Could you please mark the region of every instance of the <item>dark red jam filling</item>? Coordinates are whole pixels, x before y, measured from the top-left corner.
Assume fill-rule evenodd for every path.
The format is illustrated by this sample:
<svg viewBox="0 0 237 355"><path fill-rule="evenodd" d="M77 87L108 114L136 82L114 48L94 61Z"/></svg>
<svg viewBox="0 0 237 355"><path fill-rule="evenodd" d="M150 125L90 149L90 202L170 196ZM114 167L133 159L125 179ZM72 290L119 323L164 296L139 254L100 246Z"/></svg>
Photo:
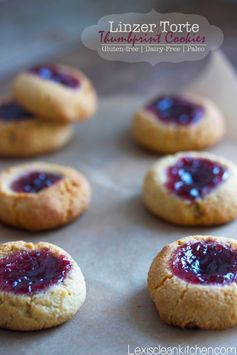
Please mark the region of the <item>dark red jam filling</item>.
<svg viewBox="0 0 237 355"><path fill-rule="evenodd" d="M37 193L44 189L49 187L61 180L64 176L54 173L50 173L42 171L34 171L20 177L12 183L11 188L14 191L20 193Z"/></svg>
<svg viewBox="0 0 237 355"><path fill-rule="evenodd" d="M45 65L43 66L39 66L31 68L29 71L34 74L39 76L39 77L43 79L52 81L67 87L74 89L79 87L80 83L78 79L70 74L61 71L57 66L49 65Z"/></svg>
<svg viewBox="0 0 237 355"><path fill-rule="evenodd" d="M26 111L20 106L15 102L11 101L12 102L7 102L0 105L0 120L5 121L12 121L23 120L32 118L32 114Z"/></svg>
<svg viewBox="0 0 237 355"><path fill-rule="evenodd" d="M25 250L13 252L7 256L0 259L0 287L1 291L10 292L17 294L29 294L38 292L46 289L51 286L64 281L64 280L72 266L71 261L67 259L64 255L55 255L48 249L38 250L40 251L30 250Z"/></svg>
<svg viewBox="0 0 237 355"><path fill-rule="evenodd" d="M212 240L208 240L204 241L200 241L193 243L189 243L179 246L171 259L171 268L174 275L184 280L194 284L227 284L237 280L237 250L228 245L221 244Z"/></svg>
<svg viewBox="0 0 237 355"><path fill-rule="evenodd" d="M189 157L184 157L171 166L167 170L167 179L166 186L171 192L180 197L189 200L194 201L192 200L203 198L220 184L228 178L229 174L228 169L220 164L220 163L205 159Z"/></svg>
<svg viewBox="0 0 237 355"><path fill-rule="evenodd" d="M203 117L204 111L203 106L190 102L185 99L181 97L175 96L161 96L149 104L146 108L150 111L155 114L158 119L165 123L171 123L181 125L187 125L198 122Z"/></svg>

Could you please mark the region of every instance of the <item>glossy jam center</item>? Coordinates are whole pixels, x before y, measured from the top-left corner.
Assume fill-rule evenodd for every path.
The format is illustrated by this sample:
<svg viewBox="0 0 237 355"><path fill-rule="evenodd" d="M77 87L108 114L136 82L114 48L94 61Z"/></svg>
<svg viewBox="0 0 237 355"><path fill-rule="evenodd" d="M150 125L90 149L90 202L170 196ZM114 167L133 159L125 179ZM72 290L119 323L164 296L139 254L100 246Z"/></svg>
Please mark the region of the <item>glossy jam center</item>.
<svg viewBox="0 0 237 355"><path fill-rule="evenodd" d="M168 167L167 172L167 178L166 187L173 193L180 197L191 201L197 199L203 198L221 183L227 179L229 175L227 168L223 166L219 163L207 159L203 159L190 157L185 157L177 161L175 165Z"/></svg>
<svg viewBox="0 0 237 355"><path fill-rule="evenodd" d="M13 252L6 257L0 259L0 287L1 291L10 292L17 294L29 294L41 291L53 285L63 281L71 268L71 261L62 255L55 255L48 249L44 249L39 251L31 250L25 250Z"/></svg>
<svg viewBox="0 0 237 355"><path fill-rule="evenodd" d="M171 259L171 268L174 274L180 278L191 283L198 284L226 284L237 280L237 251L228 245L221 244L211 240L204 241L200 241L193 243L189 243L179 246Z"/></svg>
<svg viewBox="0 0 237 355"><path fill-rule="evenodd" d="M5 121L12 121L23 120L32 118L32 114L26 111L20 106L15 102L11 101L13 102L7 102L1 105L0 106L0 120Z"/></svg>
<svg viewBox="0 0 237 355"><path fill-rule="evenodd" d="M61 71L58 67L51 65L46 65L42 66L38 66L30 69L29 71L34 74L38 75L39 77L43 79L52 81L62 85L73 89L79 87L80 83L78 79L72 75Z"/></svg>
<svg viewBox="0 0 237 355"><path fill-rule="evenodd" d="M51 173L42 171L34 171L20 177L12 183L11 188L14 191L20 193L37 193L44 189L49 187L61 180L63 176L55 173Z"/></svg>
<svg viewBox="0 0 237 355"><path fill-rule="evenodd" d="M161 96L150 103L147 107L148 110L155 114L158 119L165 123L171 123L181 125L186 125L198 122L203 116L204 112L204 108L200 105L195 104L177 96Z"/></svg>

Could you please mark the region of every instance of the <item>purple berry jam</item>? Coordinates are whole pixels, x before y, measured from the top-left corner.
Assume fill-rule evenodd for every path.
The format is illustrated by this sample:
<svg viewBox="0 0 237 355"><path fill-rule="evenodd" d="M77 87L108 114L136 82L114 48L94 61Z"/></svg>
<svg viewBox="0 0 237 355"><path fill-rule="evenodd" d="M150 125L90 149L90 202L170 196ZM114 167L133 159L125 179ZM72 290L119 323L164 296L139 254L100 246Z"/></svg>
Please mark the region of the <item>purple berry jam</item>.
<svg viewBox="0 0 237 355"><path fill-rule="evenodd" d="M208 194L220 184L224 181L229 177L229 173L226 167L222 166L220 163L205 159L189 157L185 157L179 160L173 165L167 168L167 180L166 185L167 189L179 197L192 201L196 199L204 198Z"/></svg>
<svg viewBox="0 0 237 355"><path fill-rule="evenodd" d="M23 120L32 118L32 114L31 114L23 109L22 107L15 102L11 101L12 102L7 102L0 105L0 120L5 121L12 121Z"/></svg>
<svg viewBox="0 0 237 355"><path fill-rule="evenodd" d="M80 83L78 79L70 74L61 71L57 66L51 65L46 65L42 66L38 66L32 68L28 71L38 76L43 79L52 81L67 87L74 89L79 87Z"/></svg>
<svg viewBox="0 0 237 355"><path fill-rule="evenodd" d="M171 268L174 275L184 280L194 284L227 284L237 280L237 250L228 245L221 244L212 240L208 240L204 241L200 241L193 243L184 244L178 247L171 259Z"/></svg>
<svg viewBox="0 0 237 355"><path fill-rule="evenodd" d="M180 125L187 125L192 124L198 122L202 119L204 112L204 107L196 104L185 99L181 97L175 96L162 96L149 103L146 108L154 114L155 114L157 118L163 122L168 124L170 123Z"/></svg>
<svg viewBox="0 0 237 355"><path fill-rule="evenodd" d="M49 187L61 180L64 176L54 173L50 173L42 171L34 171L26 174L22 176L13 182L11 186L12 190L19 193L37 193L44 189Z"/></svg>
<svg viewBox="0 0 237 355"><path fill-rule="evenodd" d="M10 292L17 294L30 294L42 291L53 285L64 281L64 280L72 266L71 261L67 259L64 255L54 255L48 248L40 250L25 250L13 252L7 256L0 259L0 287L1 291Z"/></svg>

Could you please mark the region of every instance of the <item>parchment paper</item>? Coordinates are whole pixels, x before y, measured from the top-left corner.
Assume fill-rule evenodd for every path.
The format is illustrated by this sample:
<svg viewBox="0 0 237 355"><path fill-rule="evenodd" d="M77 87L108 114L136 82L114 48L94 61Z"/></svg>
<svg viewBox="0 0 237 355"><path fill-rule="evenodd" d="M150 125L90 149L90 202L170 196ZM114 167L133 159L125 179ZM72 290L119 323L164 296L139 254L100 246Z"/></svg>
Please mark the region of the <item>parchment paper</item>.
<svg viewBox="0 0 237 355"><path fill-rule="evenodd" d="M161 322L148 294L146 286L147 271L153 258L161 247L174 240L188 235L200 233L237 238L237 222L218 228L179 228L163 222L150 215L143 206L141 199L141 187L144 173L158 157L141 150L131 141L129 129L132 113L148 98L130 97L116 97L101 101L99 111L94 119L76 127L74 139L66 148L52 155L41 157L45 161L71 165L86 174L92 184L93 196L91 206L87 213L74 223L64 228L44 233L31 234L14 229L0 226L0 241L23 240L36 242L41 241L49 241L66 249L77 261L81 267L87 282L87 299L83 307L73 319L64 325L50 330L24 333L0 330L0 354L30 355L83 354L97 355L126 354L133 351L136 346L173 346L185 344L203 346L237 346L236 328L220 332L212 332L196 330L183 330L165 325ZM237 125L236 114L237 82L233 70L221 53L216 53L211 58L205 70L193 85L184 90L198 92L210 97L220 105L228 121L228 137L221 143L210 150L231 159L237 163L236 145L237 141ZM5 160L0 163L1 169L19 162Z"/></svg>

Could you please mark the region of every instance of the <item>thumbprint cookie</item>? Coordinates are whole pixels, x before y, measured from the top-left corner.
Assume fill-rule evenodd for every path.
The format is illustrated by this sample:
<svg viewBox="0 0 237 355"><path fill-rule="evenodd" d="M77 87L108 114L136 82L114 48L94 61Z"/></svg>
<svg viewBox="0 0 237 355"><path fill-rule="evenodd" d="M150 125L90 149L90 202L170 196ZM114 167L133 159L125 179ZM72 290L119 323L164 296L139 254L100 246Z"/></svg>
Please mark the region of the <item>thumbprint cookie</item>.
<svg viewBox="0 0 237 355"><path fill-rule="evenodd" d="M56 150L65 145L71 139L72 131L70 125L63 123L54 123L42 120L38 118L34 117L34 115L24 109L11 98L1 100L0 105L0 156L5 157L17 157L34 156Z"/></svg>
<svg viewBox="0 0 237 355"><path fill-rule="evenodd" d="M135 141L142 146L153 151L161 153L172 153L185 150L199 150L216 143L223 137L225 130L225 126L223 116L215 104L208 99L192 96L165 95L159 97L148 103L145 107L141 109L135 114L132 125L132 131Z"/></svg>
<svg viewBox="0 0 237 355"><path fill-rule="evenodd" d="M19 74L13 82L13 91L14 95L20 104L26 109L38 116L56 122L72 122L81 121L87 119L93 115L96 109L97 103L97 97L94 89L88 78L78 70L67 66L46 64L41 66L34 67Z"/></svg>
<svg viewBox="0 0 237 355"><path fill-rule="evenodd" d="M27 331L38 330L53 327L59 325L72 318L85 301L86 295L86 287L83 275L79 267L69 254L62 249L52 244L43 242L35 244L19 241L0 244L0 327L14 330Z"/></svg>
<svg viewBox="0 0 237 355"><path fill-rule="evenodd" d="M237 218L237 186L237 168L235 164L221 157L209 153L183 152L168 156L161 159L148 171L145 177L143 191L144 202L147 208L154 214L163 219L172 223L183 225L215 225L227 223Z"/></svg>
<svg viewBox="0 0 237 355"><path fill-rule="evenodd" d="M49 163L35 162L21 165L7 169L0 174L0 221L12 226L32 231L36 231L45 230L62 226L70 222L83 213L88 208L90 197L90 187L88 182L84 176L72 168Z"/></svg>
<svg viewBox="0 0 237 355"><path fill-rule="evenodd" d="M148 275L148 288L152 299L159 313L161 320L168 324L185 328L198 328L212 330L220 330L229 328L237 325L237 241L233 239L227 238L208 236L191 236L174 242L165 246L154 259L150 268Z"/></svg>

